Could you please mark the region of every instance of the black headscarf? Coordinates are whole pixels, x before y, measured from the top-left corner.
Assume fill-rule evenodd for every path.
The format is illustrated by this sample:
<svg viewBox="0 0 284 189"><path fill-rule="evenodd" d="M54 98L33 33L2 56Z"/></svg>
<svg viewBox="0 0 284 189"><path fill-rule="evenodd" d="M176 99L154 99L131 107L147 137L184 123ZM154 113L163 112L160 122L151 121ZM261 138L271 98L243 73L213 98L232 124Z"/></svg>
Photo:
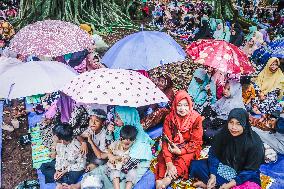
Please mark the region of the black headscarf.
<svg viewBox="0 0 284 189"><path fill-rule="evenodd" d="M262 142L260 138L251 128L249 121L249 116L245 109L239 108L234 108L230 113L228 117L228 121L233 118L237 119L244 128L244 132L240 135L235 137L231 135L229 131L228 126L223 128L214 138L212 148L214 154L220 161L222 163L231 167L237 171L238 173L245 170L250 170L254 171L259 169L260 165L264 162L264 147Z"/></svg>
<svg viewBox="0 0 284 189"><path fill-rule="evenodd" d="M235 46L240 47L242 45L244 36L243 32L240 25L237 23L236 23L234 28L235 32L235 35L231 35L230 38L230 43L234 44Z"/></svg>

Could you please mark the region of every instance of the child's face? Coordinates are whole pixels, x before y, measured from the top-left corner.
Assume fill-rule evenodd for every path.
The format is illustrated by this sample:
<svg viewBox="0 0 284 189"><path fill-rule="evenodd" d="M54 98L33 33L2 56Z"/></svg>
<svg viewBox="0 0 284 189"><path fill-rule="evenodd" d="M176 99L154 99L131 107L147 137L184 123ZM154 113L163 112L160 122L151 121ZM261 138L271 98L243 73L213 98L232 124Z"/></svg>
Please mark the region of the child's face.
<svg viewBox="0 0 284 189"><path fill-rule="evenodd" d="M121 142L125 150L126 148L126 150L129 149L131 147L135 140L133 141L132 141L129 139L125 139L121 138Z"/></svg>
<svg viewBox="0 0 284 189"><path fill-rule="evenodd" d="M93 115L92 117L91 115L89 122L89 126L92 130L93 131L99 131L101 129L103 125L103 121L99 118L97 116Z"/></svg>

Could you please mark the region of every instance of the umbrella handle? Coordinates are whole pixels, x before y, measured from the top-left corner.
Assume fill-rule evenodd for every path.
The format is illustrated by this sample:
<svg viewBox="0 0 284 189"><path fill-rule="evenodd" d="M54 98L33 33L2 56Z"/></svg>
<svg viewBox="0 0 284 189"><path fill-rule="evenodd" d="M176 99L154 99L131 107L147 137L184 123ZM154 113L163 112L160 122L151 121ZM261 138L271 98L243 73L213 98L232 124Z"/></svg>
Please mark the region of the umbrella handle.
<svg viewBox="0 0 284 189"><path fill-rule="evenodd" d="M12 89L15 84L14 82L10 87L9 92L7 98L8 100L9 98L9 97L12 91Z"/></svg>

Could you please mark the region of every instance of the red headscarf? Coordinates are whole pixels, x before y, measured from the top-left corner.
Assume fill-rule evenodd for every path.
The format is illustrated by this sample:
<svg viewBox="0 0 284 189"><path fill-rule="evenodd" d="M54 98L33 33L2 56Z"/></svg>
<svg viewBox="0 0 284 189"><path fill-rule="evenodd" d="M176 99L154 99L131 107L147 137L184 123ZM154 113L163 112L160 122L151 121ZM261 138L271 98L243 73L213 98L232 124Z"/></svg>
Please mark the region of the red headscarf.
<svg viewBox="0 0 284 189"><path fill-rule="evenodd" d="M199 113L194 110L193 109L193 103L190 96L189 95L186 91L182 90L178 91L174 99L169 116L170 121L177 127L178 131L182 133L187 131L190 130L195 121L200 115ZM180 101L184 99L186 99L189 105L189 109L190 109L188 114L184 116L183 117L177 114L177 106Z"/></svg>

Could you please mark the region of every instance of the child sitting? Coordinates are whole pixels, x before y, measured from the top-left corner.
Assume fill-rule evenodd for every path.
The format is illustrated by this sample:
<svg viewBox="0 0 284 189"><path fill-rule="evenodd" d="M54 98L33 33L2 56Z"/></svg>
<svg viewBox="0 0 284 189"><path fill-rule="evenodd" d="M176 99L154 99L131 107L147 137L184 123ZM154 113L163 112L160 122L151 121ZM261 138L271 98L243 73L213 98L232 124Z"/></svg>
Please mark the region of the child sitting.
<svg viewBox="0 0 284 189"><path fill-rule="evenodd" d="M248 109L250 109L249 105L250 105L252 99L256 98L254 97L256 96L254 87L252 83L251 82L251 78L247 76L243 76L245 77L241 77L241 81L240 81L242 85L242 95L244 104L248 111Z"/></svg>
<svg viewBox="0 0 284 189"><path fill-rule="evenodd" d="M94 109L89 112L90 117L89 121L89 125L88 129L83 132L78 138L81 143L82 143L82 147L81 149L83 154L87 154L87 159L90 163L87 167L86 171L90 171L96 167L96 165L101 165L106 163L106 160L103 160L95 156L92 152L88 154L88 146L84 139L87 139L89 135L90 136L93 142L102 152L106 152L108 145L112 142L113 138L113 136L108 131L105 125L107 117L107 115L104 110L98 109Z"/></svg>
<svg viewBox="0 0 284 189"><path fill-rule="evenodd" d="M120 140L118 141L113 142L109 147L107 152L102 152L95 146L91 137L91 136L88 137L88 141L91 145L97 157L101 158L102 159L108 159L107 165L106 167L107 171L106 171L109 175L109 176L113 183L114 189L119 189L120 187L120 179L126 179L126 189L131 189L133 186L137 177L136 168L130 167L132 168L126 168L128 160L130 159L129 154L129 150L136 138L138 132L136 128L132 126L128 125L126 125L121 129L120 134Z"/></svg>
<svg viewBox="0 0 284 189"><path fill-rule="evenodd" d="M56 155L55 170L54 179L57 183L57 187L55 188L59 189L63 187L61 183L70 184L75 184L82 175L84 172L86 164L86 157L80 153L80 142L75 138L73 138L73 131L70 125L66 123L62 123L64 124L59 124L55 126L54 131L58 139L57 143L56 144Z"/></svg>

